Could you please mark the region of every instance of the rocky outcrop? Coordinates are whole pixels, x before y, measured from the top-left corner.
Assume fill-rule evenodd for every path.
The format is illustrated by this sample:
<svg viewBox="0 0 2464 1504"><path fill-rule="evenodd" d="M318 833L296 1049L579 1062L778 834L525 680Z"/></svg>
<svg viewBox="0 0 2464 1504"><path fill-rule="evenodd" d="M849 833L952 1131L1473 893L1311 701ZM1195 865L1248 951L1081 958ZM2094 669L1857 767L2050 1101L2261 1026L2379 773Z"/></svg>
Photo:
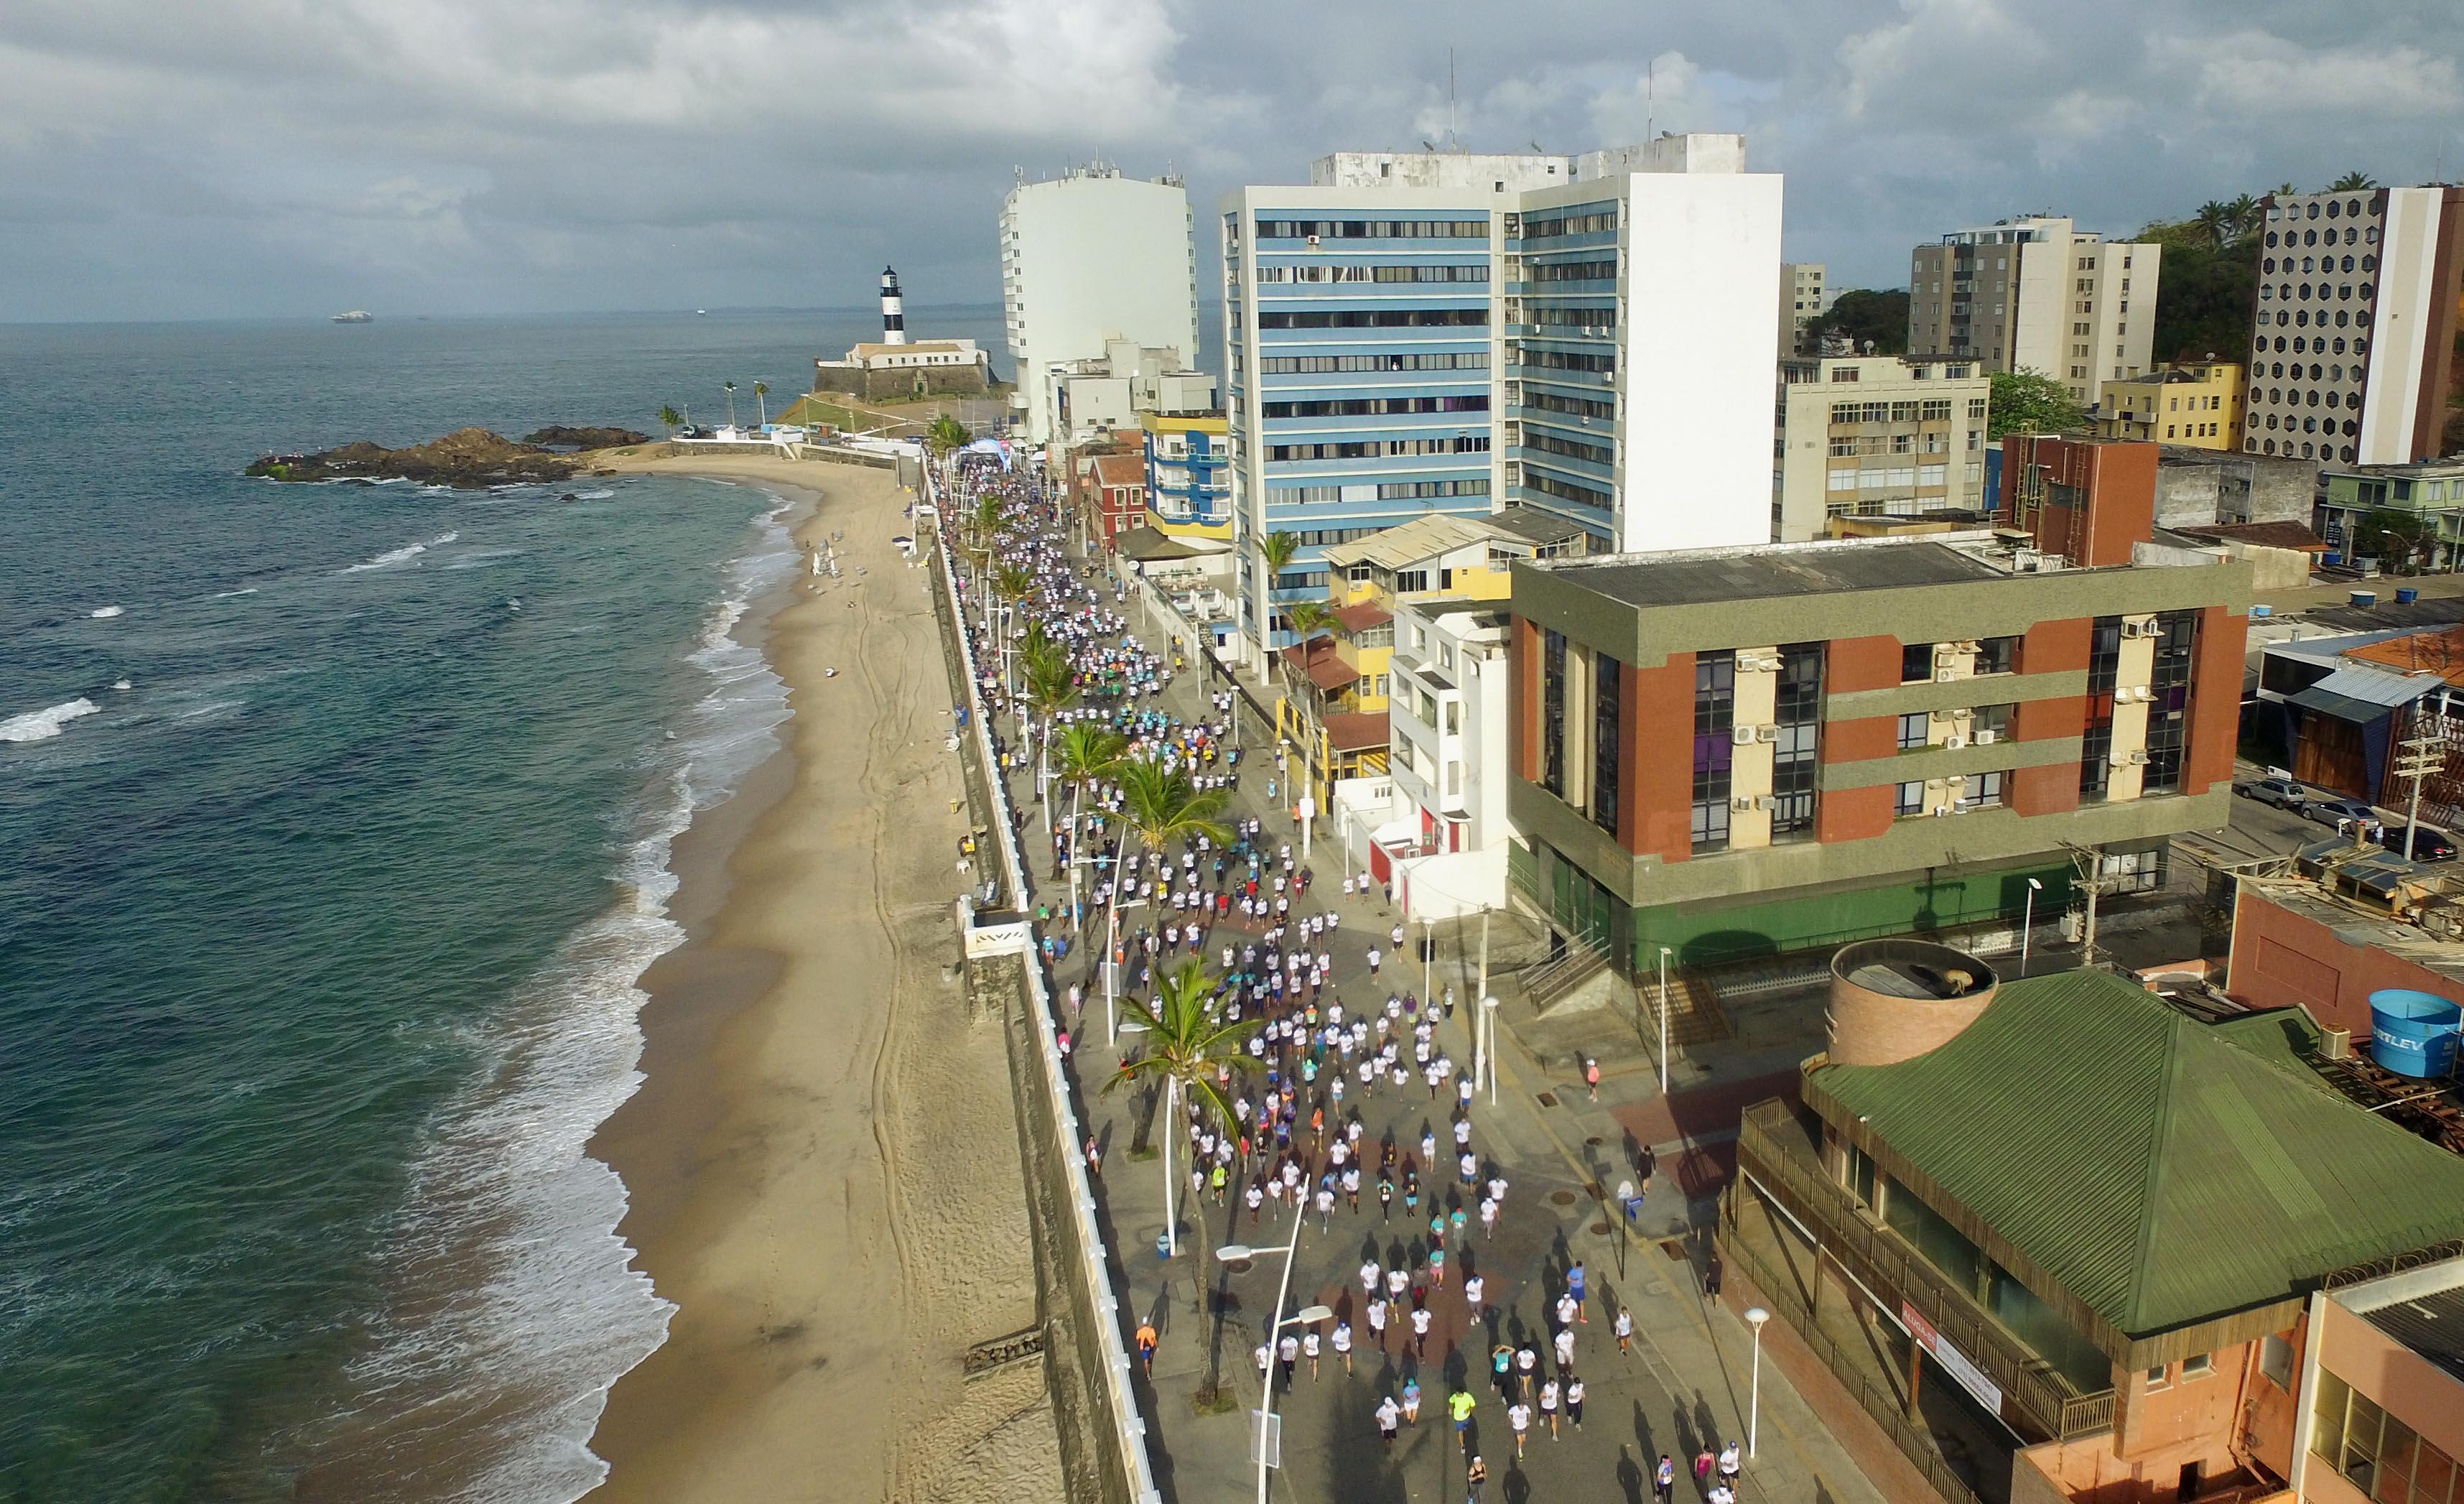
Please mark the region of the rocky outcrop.
<svg viewBox="0 0 2464 1504"><path fill-rule="evenodd" d="M638 445L650 442L650 435L619 428L596 427L570 427L558 425L540 429L529 434L522 440L524 444L561 451L584 451Z"/></svg>
<svg viewBox="0 0 2464 1504"><path fill-rule="evenodd" d="M428 484L471 488L512 483L562 481L584 469L580 460L525 443L517 443L481 428L466 428L426 444L392 451L363 440L316 453L267 454L250 466L246 474L288 481L407 479Z"/></svg>

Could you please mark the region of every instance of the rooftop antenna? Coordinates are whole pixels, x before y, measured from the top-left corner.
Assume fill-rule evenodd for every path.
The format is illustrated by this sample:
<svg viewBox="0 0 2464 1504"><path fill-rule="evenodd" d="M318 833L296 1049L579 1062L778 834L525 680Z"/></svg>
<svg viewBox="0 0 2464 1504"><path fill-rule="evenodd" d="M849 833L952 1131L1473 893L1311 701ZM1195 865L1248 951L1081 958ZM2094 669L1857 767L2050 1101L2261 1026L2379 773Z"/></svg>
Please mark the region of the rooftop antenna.
<svg viewBox="0 0 2464 1504"><path fill-rule="evenodd" d="M1455 51L1451 46L1448 51L1449 68L1449 124L1447 138L1449 152L1459 151L1459 143L1457 135L1457 99Z"/></svg>
<svg viewBox="0 0 2464 1504"><path fill-rule="evenodd" d="M1645 139L1646 143L1656 139L1656 57L1646 61L1646 124Z"/></svg>

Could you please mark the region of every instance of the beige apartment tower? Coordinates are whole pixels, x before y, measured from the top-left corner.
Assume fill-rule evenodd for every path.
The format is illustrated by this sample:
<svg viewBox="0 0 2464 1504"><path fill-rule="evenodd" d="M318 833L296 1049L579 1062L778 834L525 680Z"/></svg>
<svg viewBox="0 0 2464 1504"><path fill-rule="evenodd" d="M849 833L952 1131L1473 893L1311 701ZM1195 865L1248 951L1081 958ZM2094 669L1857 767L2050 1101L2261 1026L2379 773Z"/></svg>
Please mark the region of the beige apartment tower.
<svg viewBox="0 0 2464 1504"><path fill-rule="evenodd" d="M1779 356L1784 359L1794 355L1810 353L1805 347L1808 327L1826 308L1826 266L1818 263L1782 263L1779 269Z"/></svg>
<svg viewBox="0 0 2464 1504"><path fill-rule="evenodd" d="M2137 376L2149 368L2162 246L2152 243L2105 241L2097 233L2078 232L2069 217L2037 215L1953 232L1913 252L1908 348L1911 354L1973 358L1986 372L2036 371L2060 381L2083 406L2095 402L2101 383Z"/></svg>
<svg viewBox="0 0 2464 1504"><path fill-rule="evenodd" d="M1972 359L1862 357L1783 361L1778 373L1772 540L1792 543L1821 538L1831 517L1917 517L1938 513L1976 513L1988 510L1983 469L1990 379Z"/></svg>

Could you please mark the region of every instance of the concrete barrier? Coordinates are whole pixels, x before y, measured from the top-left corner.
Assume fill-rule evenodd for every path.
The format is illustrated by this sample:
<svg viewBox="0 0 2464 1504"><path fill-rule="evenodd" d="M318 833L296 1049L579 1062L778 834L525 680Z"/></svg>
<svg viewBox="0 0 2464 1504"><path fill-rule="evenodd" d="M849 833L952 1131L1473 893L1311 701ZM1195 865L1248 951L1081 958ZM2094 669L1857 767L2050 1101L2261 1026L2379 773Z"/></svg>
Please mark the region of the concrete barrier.
<svg viewBox="0 0 2464 1504"><path fill-rule="evenodd" d="M1053 998L1028 933L1017 955L1027 1003L1027 1051L1012 1052L1023 1126L1033 1130L1023 1145L1038 1204L1059 1213L1044 1220L1057 1259L1072 1350L1053 1370L1075 1381L1076 1393L1054 1393L1064 1419L1089 1410L1098 1455L1084 1471L1104 1504L1161 1504L1147 1443L1148 1423L1136 1400L1131 1356L1110 1271L1112 1258L1097 1219L1094 1194L1079 1146L1086 1136L1073 1105L1059 1043ZM935 535L934 551L970 712L965 745L981 773L991 806L991 843L1008 904L1024 911L1033 892L1014 834L1013 807L991 744L989 718L980 691L981 673L967 633L948 539ZM939 503L938 480L927 466L928 497ZM978 954L971 928L967 954Z"/></svg>

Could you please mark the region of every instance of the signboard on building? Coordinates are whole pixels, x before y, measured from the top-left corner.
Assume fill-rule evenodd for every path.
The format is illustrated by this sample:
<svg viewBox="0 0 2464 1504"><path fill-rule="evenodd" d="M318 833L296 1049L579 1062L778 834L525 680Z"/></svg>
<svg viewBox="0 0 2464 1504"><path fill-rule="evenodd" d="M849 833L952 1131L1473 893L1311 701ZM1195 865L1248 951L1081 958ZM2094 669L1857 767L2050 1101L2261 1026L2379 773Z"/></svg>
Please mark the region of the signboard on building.
<svg viewBox="0 0 2464 1504"><path fill-rule="evenodd" d="M2002 1411L2003 1392L1958 1349L1942 1337L1923 1316L1903 1299L1901 1314L1911 1335L1936 1360L1938 1364L1993 1414L1998 1417Z"/></svg>

